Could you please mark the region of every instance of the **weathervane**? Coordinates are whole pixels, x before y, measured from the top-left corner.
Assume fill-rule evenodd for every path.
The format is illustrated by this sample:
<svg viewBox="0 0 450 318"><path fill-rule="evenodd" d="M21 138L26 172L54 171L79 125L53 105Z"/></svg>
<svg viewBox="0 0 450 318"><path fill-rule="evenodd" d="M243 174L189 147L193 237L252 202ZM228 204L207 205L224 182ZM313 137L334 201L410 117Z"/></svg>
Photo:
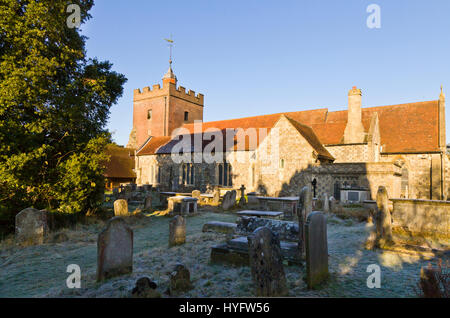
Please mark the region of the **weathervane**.
<svg viewBox="0 0 450 318"><path fill-rule="evenodd" d="M172 35L171 33L170 39L165 38L164 40L168 42L169 44L170 52L169 63L171 67L172 61L172 50L174 41L172 39Z"/></svg>

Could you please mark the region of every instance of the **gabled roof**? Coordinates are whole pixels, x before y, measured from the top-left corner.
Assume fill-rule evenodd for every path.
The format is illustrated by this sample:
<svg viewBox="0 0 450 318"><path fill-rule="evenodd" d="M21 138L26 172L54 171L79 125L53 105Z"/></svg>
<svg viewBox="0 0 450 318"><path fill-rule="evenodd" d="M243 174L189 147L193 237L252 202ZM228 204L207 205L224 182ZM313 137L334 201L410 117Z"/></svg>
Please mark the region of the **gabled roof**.
<svg viewBox="0 0 450 318"><path fill-rule="evenodd" d="M285 116L294 127L308 142L318 154L318 156L327 159L331 160L335 160L335 159L322 144L316 135L311 127L302 124L292 119L287 116Z"/></svg>
<svg viewBox="0 0 450 318"><path fill-rule="evenodd" d="M106 153L110 156L110 160L106 163L106 167L104 175L109 178L136 178L136 173L132 170L135 168L135 164L134 149L129 148L125 148L114 144L111 144L106 147Z"/></svg>

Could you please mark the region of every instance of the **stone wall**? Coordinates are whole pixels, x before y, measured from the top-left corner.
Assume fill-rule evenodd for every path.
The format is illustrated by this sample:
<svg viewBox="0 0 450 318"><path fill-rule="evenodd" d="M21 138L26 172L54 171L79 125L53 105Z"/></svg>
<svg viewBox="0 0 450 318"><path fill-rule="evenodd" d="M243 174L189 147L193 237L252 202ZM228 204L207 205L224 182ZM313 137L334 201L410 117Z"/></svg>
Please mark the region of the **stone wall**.
<svg viewBox="0 0 450 318"><path fill-rule="evenodd" d="M327 145L326 148L333 156L337 160L333 161L336 163L351 162L369 162L369 147L367 143L362 144L357 144L335 145Z"/></svg>
<svg viewBox="0 0 450 318"><path fill-rule="evenodd" d="M306 169L317 161L314 154L314 150L307 140L298 132L286 118L282 117L277 123L257 149L255 162L257 177L256 175L257 184L256 191L272 196L283 196L298 195L301 188L310 182L309 173L305 172ZM270 142L277 138L277 134L279 143ZM278 149L274 148L278 145Z"/></svg>
<svg viewBox="0 0 450 318"><path fill-rule="evenodd" d="M450 239L450 202L446 201L410 199L391 199L393 205L392 220L393 232L409 234L413 236L419 236L443 238Z"/></svg>
<svg viewBox="0 0 450 318"><path fill-rule="evenodd" d="M400 167L392 163L385 163L380 162L376 163L342 163L312 166L305 172L309 172L311 180L316 178L316 197L322 197L325 192L330 196L334 196L338 198L335 192L336 183L340 188L346 183L346 185L366 188L370 190L372 200L375 199L378 187L381 185L385 186L390 196L394 196L399 195L400 184L401 180L401 172Z"/></svg>
<svg viewBox="0 0 450 318"><path fill-rule="evenodd" d="M436 179L436 173L439 177L440 171L440 166L433 165L433 162L440 161L440 154L433 154L381 154L381 161L386 162L398 162L403 164L402 168L402 172L404 179L404 183L401 187L401 192L398 198L424 199L428 199L432 198L432 174L434 170L435 181ZM438 190L435 184L433 193L436 197Z"/></svg>

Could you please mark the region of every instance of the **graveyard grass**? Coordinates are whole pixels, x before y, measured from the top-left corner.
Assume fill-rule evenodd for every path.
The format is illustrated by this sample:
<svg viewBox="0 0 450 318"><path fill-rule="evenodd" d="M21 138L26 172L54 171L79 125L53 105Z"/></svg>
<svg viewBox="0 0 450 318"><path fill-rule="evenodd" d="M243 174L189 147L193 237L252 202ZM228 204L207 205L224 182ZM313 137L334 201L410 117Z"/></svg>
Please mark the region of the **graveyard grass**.
<svg viewBox="0 0 450 318"><path fill-rule="evenodd" d="M0 297L129 297L137 279L146 276L157 283L159 291L163 294L169 286L169 274L177 262L183 262L190 271L194 288L177 296L188 297L250 297L255 296L249 267L234 267L226 265L210 264L210 247L226 240L226 234L208 233L201 233L203 224L210 221L236 222L237 216L232 213L201 212L199 215L187 218L187 235L185 244L168 248L169 217L157 217L135 216L127 218L127 222L134 231L134 250L133 273L113 278L101 283L96 283L97 237L106 223L100 221L85 225L78 225L73 229L64 229L52 236L65 234L69 240L59 243L48 243L38 246L18 247L12 244L12 237L0 242ZM333 216L328 216L328 240L330 277L327 283L314 290L308 290L303 279L307 267L291 266L284 265L290 297L416 297L415 288L418 282L421 266L426 266L429 261L419 256L377 250L373 251L365 250L363 246L371 228L365 223L359 223L351 219L343 220ZM81 289L67 289L66 280L69 275L66 271L68 264L78 264L81 268ZM368 289L366 282L369 275L366 271L369 264L380 264L382 272L380 289Z"/></svg>

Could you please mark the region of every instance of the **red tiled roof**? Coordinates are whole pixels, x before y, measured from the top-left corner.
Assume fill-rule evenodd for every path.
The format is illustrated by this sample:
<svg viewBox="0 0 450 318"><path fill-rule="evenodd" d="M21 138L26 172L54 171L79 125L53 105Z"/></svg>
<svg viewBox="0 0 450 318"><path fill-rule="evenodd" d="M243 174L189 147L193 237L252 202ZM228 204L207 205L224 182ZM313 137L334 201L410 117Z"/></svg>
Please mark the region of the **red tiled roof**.
<svg viewBox="0 0 450 318"><path fill-rule="evenodd" d="M431 152L438 151L438 100L367 108L362 108L362 120L365 131L369 130L370 122L374 113L378 113L381 143L383 147L382 152L398 153L409 152ZM322 109L264 115L251 117L208 122L202 123L203 132L208 129L215 128L224 132L227 128L231 129L266 128L270 131L282 114L302 125L311 127L317 141L323 145L342 144L343 136L347 121L347 110L330 112L326 108ZM162 147L158 145L159 151L166 153L170 152L171 144ZM192 135L194 131L194 124L186 124L181 127L187 129ZM149 154L142 149L139 154ZM249 150L247 144L245 149ZM143 147L147 149L147 145Z"/></svg>

